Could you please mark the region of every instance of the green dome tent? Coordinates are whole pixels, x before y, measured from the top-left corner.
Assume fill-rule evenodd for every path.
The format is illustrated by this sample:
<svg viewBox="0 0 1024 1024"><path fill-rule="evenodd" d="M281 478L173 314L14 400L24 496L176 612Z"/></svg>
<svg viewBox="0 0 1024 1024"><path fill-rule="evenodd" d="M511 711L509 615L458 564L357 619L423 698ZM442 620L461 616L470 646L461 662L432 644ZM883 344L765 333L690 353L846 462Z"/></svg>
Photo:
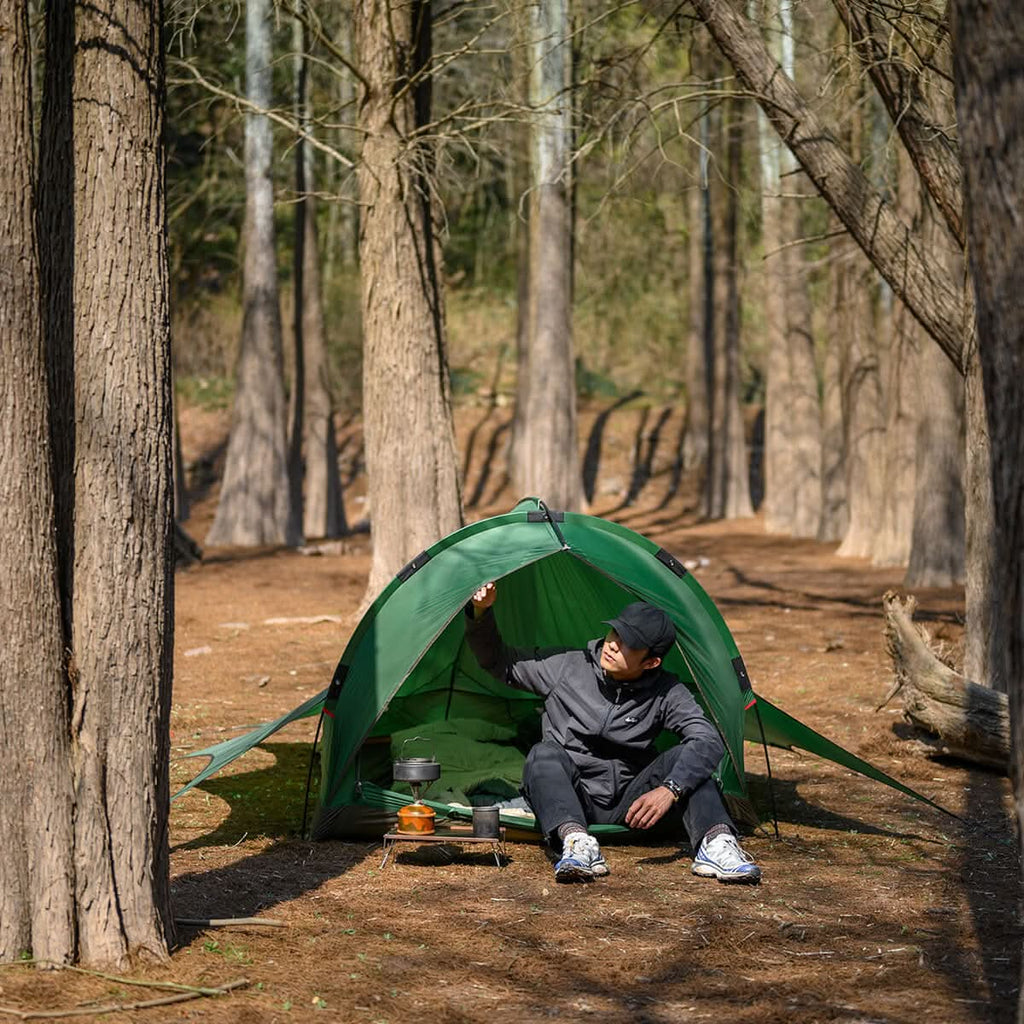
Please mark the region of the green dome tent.
<svg viewBox="0 0 1024 1024"><path fill-rule="evenodd" d="M288 714L243 736L192 754L211 758L209 763L178 795L188 790L290 722L320 712L322 731L320 786L312 830L314 838L381 835L409 795L391 787L391 760L404 752L421 756L428 744L441 762L442 778L425 802L454 817L469 817L469 802L491 802L516 795L524 754L539 736L539 698L500 684L480 669L465 643L463 610L472 593L486 581L501 581L495 611L504 640L519 647L581 646L603 631L602 622L636 599L663 607L677 626L677 643L663 663L690 688L722 736L726 750L716 774L734 816L752 822L759 817L749 800L744 773L744 739L813 752L925 802L933 803L807 727L753 692L745 666L725 622L704 590L676 557L626 527L589 515L549 511L538 499L525 499L510 512L462 528L427 549L401 570L366 612L349 641L327 689ZM521 829L536 828L528 812L502 812L503 824ZM597 826L596 831L618 831L619 826Z"/></svg>

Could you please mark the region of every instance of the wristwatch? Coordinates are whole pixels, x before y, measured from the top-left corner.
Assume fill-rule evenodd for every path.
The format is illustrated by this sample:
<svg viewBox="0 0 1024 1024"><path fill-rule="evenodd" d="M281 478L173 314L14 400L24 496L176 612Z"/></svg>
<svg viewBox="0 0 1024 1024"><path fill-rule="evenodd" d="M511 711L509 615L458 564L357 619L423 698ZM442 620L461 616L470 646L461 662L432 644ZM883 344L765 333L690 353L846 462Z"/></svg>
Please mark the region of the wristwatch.
<svg viewBox="0 0 1024 1024"><path fill-rule="evenodd" d="M675 801L679 800L681 796L681 788L675 781L668 779L663 784L672 794Z"/></svg>

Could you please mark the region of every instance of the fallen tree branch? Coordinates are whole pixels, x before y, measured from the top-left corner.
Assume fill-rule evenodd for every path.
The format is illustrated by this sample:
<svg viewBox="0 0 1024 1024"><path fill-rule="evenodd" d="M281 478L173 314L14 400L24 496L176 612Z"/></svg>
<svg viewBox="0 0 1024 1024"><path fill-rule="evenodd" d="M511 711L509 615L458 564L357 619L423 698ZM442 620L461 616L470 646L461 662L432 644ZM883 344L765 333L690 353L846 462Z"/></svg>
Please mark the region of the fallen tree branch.
<svg viewBox="0 0 1024 1024"><path fill-rule="evenodd" d="M0 1006L0 1013L16 1017L22 1020L51 1019L66 1018L78 1016L91 1016L115 1012L137 1010L172 1004L204 997L224 995L249 983L248 978L240 978L220 986L208 988L192 988L171 983L147 982L128 979L115 978L118 982L161 988L186 989L167 996L128 1003L115 1003L85 1008L81 1007L63 1010L24 1010L13 1007ZM107 979L115 976L97 975ZM66 965L53 965L63 967Z"/></svg>
<svg viewBox="0 0 1024 1024"><path fill-rule="evenodd" d="M894 667L894 686L882 706L898 693L903 703L904 718L937 739L930 741L932 753L949 755L1007 772L1010 759L1010 734L1007 695L967 680L941 661L932 650L928 633L911 619L917 602L911 595L904 599L890 590L883 598L886 644Z"/></svg>
<svg viewBox="0 0 1024 1024"><path fill-rule="evenodd" d="M249 925L255 925L277 927L285 927L285 922L275 919L255 917L240 917L238 918L209 918L203 919L181 918L175 918L175 924L190 927L225 927Z"/></svg>

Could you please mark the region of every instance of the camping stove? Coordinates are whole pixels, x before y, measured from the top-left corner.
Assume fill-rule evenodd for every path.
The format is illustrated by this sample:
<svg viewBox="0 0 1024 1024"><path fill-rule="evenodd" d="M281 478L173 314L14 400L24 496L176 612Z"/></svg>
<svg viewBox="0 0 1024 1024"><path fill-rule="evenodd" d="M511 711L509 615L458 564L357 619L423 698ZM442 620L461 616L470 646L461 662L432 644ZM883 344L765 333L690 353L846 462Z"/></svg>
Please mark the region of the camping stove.
<svg viewBox="0 0 1024 1024"><path fill-rule="evenodd" d="M440 765L433 753L430 757L406 757L404 753L407 743L426 739L422 737L413 737L403 743L400 757L393 762L393 777L395 781L408 782L413 793L413 803L400 808L397 814L398 819L397 830L401 834L422 835L434 834L435 829L435 811L421 802L420 787L426 788L441 775Z"/></svg>

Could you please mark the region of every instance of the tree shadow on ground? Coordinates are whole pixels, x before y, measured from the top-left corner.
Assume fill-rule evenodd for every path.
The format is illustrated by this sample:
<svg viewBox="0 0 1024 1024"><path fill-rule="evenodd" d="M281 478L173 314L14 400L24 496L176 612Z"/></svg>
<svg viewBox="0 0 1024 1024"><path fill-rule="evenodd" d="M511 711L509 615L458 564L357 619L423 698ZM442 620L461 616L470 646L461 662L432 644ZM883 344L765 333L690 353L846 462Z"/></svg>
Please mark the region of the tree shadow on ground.
<svg viewBox="0 0 1024 1024"><path fill-rule="evenodd" d="M588 503L594 500L597 477L599 473L604 432L611 414L630 402L643 395L642 390L637 389L620 398L596 417L589 434L583 461L582 473L584 497Z"/></svg>
<svg viewBox="0 0 1024 1024"><path fill-rule="evenodd" d="M216 483L220 480L222 473L222 461L227 448L228 438L226 437L220 441L202 450L190 463L186 471L186 498L189 508L206 498Z"/></svg>
<svg viewBox="0 0 1024 1024"><path fill-rule="evenodd" d="M473 491L466 500L466 509L477 507L482 501L484 492L489 482L494 467L498 462L497 456L498 448L503 436L511 429L512 420L508 419L495 425L488 441L486 450ZM468 480L468 471L469 461L463 476L463 480ZM492 502L502 488L499 488L492 497Z"/></svg>
<svg viewBox="0 0 1024 1024"><path fill-rule="evenodd" d="M300 837L303 823L303 804L310 767L311 746L309 742L278 743L261 743L258 748L275 756L275 764L249 771L214 776L199 784L194 791L224 800L228 807L228 814L212 831L188 841L176 844L171 850L188 850L233 844L248 836L266 836L283 839ZM312 788L314 792L318 781L317 769L314 763ZM197 770L206 764L205 760L194 758Z"/></svg>

